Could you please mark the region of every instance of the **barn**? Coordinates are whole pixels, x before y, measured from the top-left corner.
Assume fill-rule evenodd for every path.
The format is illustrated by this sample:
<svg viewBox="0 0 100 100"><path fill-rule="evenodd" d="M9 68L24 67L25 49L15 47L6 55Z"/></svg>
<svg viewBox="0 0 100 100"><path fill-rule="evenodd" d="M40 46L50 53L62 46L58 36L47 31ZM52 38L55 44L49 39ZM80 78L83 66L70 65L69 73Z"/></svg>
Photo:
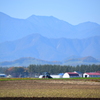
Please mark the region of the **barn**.
<svg viewBox="0 0 100 100"><path fill-rule="evenodd" d="M69 78L80 77L78 73L74 72L66 72L63 76L63 78Z"/></svg>
<svg viewBox="0 0 100 100"><path fill-rule="evenodd" d="M98 72L91 72L89 73L85 73L84 72L83 77L100 77L100 73Z"/></svg>

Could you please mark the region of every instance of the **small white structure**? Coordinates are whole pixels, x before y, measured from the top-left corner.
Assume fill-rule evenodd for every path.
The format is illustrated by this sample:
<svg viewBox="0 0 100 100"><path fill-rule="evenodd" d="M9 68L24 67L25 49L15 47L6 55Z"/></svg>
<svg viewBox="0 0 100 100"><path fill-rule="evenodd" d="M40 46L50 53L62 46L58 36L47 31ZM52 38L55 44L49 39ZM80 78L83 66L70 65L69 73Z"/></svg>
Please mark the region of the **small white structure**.
<svg viewBox="0 0 100 100"><path fill-rule="evenodd" d="M70 78L79 77L79 74L75 72L66 72L63 76L63 78Z"/></svg>
<svg viewBox="0 0 100 100"><path fill-rule="evenodd" d="M53 78L62 78L62 75L49 75Z"/></svg>
<svg viewBox="0 0 100 100"><path fill-rule="evenodd" d="M8 75L7 78L12 78L12 76L10 75Z"/></svg>
<svg viewBox="0 0 100 100"><path fill-rule="evenodd" d="M6 78L6 74L0 74L0 77L4 78L5 76Z"/></svg>
<svg viewBox="0 0 100 100"><path fill-rule="evenodd" d="M43 78L43 75L40 75L39 78Z"/></svg>
<svg viewBox="0 0 100 100"><path fill-rule="evenodd" d="M85 73L84 72L83 77L100 77L100 73L98 72L91 72L89 73Z"/></svg>

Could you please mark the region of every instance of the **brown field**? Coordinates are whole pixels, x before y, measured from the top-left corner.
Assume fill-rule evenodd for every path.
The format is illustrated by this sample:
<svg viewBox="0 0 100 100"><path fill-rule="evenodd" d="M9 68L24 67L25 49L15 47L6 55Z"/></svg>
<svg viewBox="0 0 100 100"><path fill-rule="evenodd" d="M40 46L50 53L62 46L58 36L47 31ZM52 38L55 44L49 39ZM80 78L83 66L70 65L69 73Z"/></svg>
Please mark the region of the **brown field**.
<svg viewBox="0 0 100 100"><path fill-rule="evenodd" d="M95 83L95 81L91 81L87 80L88 81L82 80L55 80L49 79L51 80L22 80L6 81L0 81L0 99L4 99L6 97L13 97L13 98L17 97L18 99L15 100L21 100L23 99L19 99L19 97L24 98L24 100L26 96L29 100L30 96L32 98L41 98L45 100L44 98L46 98L46 100L53 100L52 98L78 98L76 99L81 98L88 98L86 99L92 98L96 98L100 99L100 82L96 81ZM53 99L55 100L57 99ZM11 99L12 100L11 98L9 100ZM50 99L47 99L48 98Z"/></svg>

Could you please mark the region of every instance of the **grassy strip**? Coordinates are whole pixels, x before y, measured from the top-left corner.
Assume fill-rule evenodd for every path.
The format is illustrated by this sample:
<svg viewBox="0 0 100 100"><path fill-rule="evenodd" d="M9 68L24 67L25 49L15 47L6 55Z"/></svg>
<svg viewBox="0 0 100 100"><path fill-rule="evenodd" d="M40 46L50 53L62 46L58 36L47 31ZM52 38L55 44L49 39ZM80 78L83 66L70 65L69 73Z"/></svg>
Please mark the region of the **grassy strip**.
<svg viewBox="0 0 100 100"><path fill-rule="evenodd" d="M48 80L47 78L45 79L44 77L43 79L37 78L0 78L0 81L8 81L21 80ZM88 80L89 79L100 79L100 78L52 78L54 79L49 79L52 80L72 80L76 79L74 80L79 79L84 80L84 79Z"/></svg>
<svg viewBox="0 0 100 100"><path fill-rule="evenodd" d="M37 78L0 78L0 81L9 81L22 80L35 80Z"/></svg>
<svg viewBox="0 0 100 100"><path fill-rule="evenodd" d="M0 78L0 81L9 81L22 80L50 80L47 78Z"/></svg>
<svg viewBox="0 0 100 100"><path fill-rule="evenodd" d="M0 78L0 81L8 81L21 80L77 80L75 79L79 80L78 79L82 80L86 79L84 80L89 80L90 79L91 80L96 79L100 79L100 77L93 77L91 78L54 78L50 79L46 78L39 79L41 78Z"/></svg>

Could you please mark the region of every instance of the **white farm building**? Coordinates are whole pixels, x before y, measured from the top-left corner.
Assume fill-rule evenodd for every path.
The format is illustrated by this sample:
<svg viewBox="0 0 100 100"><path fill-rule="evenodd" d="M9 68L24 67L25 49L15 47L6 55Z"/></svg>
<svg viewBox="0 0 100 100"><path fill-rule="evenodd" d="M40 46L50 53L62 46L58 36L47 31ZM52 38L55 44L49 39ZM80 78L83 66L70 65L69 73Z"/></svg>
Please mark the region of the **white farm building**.
<svg viewBox="0 0 100 100"><path fill-rule="evenodd" d="M49 75L53 78L62 78L62 75Z"/></svg>
<svg viewBox="0 0 100 100"><path fill-rule="evenodd" d="M69 78L80 77L78 73L74 72L66 72L63 76L63 78Z"/></svg>
<svg viewBox="0 0 100 100"><path fill-rule="evenodd" d="M84 72L83 77L100 77L100 73L98 72L91 72L89 73L85 73Z"/></svg>

